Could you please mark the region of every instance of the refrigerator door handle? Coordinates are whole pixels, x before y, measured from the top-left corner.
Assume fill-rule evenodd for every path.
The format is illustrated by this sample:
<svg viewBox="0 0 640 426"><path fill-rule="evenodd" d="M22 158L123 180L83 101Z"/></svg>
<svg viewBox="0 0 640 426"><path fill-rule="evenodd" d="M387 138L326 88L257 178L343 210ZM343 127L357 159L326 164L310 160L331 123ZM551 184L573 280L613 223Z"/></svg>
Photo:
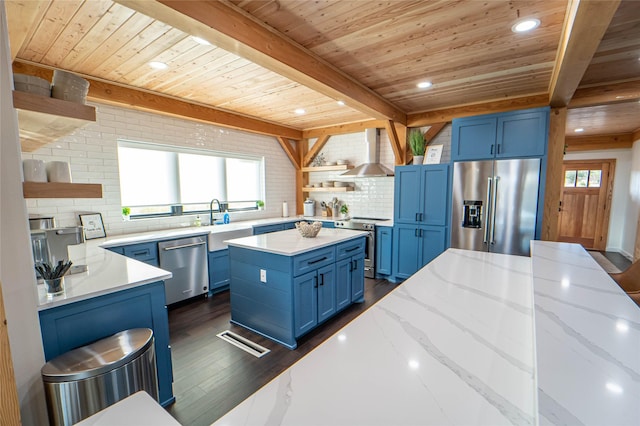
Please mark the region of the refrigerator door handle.
<svg viewBox="0 0 640 426"><path fill-rule="evenodd" d="M493 244L495 243L495 232L496 214L497 200L498 190L499 176L494 176L494 190L492 202L492 209L491 207L492 213L491 234L490 243Z"/></svg>
<svg viewBox="0 0 640 426"><path fill-rule="evenodd" d="M483 242L486 244L488 241L489 227L489 220L490 208L489 208L491 200L492 188L492 178L488 177L486 196L487 207L485 210L484 233L484 237Z"/></svg>

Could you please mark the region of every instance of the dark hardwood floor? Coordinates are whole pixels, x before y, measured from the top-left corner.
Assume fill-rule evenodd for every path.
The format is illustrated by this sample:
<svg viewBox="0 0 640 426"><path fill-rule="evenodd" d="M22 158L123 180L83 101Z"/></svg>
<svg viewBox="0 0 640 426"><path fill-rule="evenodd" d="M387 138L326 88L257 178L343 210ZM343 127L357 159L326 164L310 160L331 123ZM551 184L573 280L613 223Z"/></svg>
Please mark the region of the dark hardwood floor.
<svg viewBox="0 0 640 426"><path fill-rule="evenodd" d="M207 299L198 299L169 310L170 339L172 352L174 382L173 387L176 402L167 408L168 412L183 425L209 425L271 380L395 288L397 285L384 280L365 279L365 303L355 304L298 340L298 348L292 351L268 339L230 323L229 291L225 291ZM271 350L268 354L259 359L215 336L224 330L230 330Z"/></svg>

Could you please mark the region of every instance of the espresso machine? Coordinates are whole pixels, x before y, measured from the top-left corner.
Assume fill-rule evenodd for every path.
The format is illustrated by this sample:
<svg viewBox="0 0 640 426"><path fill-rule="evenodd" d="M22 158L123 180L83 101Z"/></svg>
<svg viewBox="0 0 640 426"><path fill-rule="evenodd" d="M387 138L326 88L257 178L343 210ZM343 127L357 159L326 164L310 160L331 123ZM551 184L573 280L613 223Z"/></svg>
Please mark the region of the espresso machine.
<svg viewBox="0 0 640 426"><path fill-rule="evenodd" d="M70 227L35 229L31 229L31 240L34 262L36 264L48 263L55 266L60 261L64 262L71 260L73 264L68 273L72 274L86 271L86 265L79 264L79 259L74 259L70 254L70 249L75 249L75 246L84 243L84 234L82 225ZM78 249L73 251L77 253Z"/></svg>

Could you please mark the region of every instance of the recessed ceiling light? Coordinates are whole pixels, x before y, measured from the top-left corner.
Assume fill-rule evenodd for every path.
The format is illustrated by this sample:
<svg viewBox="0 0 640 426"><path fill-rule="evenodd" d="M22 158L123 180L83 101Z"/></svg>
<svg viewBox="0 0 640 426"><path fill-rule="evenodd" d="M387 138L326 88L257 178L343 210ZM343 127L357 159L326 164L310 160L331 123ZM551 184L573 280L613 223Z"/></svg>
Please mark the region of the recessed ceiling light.
<svg viewBox="0 0 640 426"><path fill-rule="evenodd" d="M430 88L432 85L432 83L428 81L424 81L417 84L418 89L419 88Z"/></svg>
<svg viewBox="0 0 640 426"><path fill-rule="evenodd" d="M206 40L196 36L192 36L192 39L196 42L202 45L211 45L211 43L210 42Z"/></svg>
<svg viewBox="0 0 640 426"><path fill-rule="evenodd" d="M305 114L306 111L304 109L300 108L297 109L296 108L294 112L299 115L301 115Z"/></svg>
<svg viewBox="0 0 640 426"><path fill-rule="evenodd" d="M583 132L584 130L584 128L577 128L573 130L577 133Z"/></svg>
<svg viewBox="0 0 640 426"><path fill-rule="evenodd" d="M345 102L341 100L340 100L336 102L339 104L337 105L344 106L345 104Z"/></svg>
<svg viewBox="0 0 640 426"><path fill-rule="evenodd" d="M153 68L159 70L163 70L168 68L168 65L165 63L157 61L153 61L148 64Z"/></svg>
<svg viewBox="0 0 640 426"><path fill-rule="evenodd" d="M518 22L512 26L512 31L518 33L529 31L536 28L540 25L540 21L539 20L534 18L530 18L530 19L523 20Z"/></svg>

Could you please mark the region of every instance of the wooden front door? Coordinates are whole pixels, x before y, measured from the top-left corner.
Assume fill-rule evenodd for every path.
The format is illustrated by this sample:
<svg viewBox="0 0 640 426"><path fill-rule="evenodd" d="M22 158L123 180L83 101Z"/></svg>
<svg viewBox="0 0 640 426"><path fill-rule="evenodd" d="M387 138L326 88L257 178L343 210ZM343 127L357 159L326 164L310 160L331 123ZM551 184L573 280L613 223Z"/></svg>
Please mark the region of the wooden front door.
<svg viewBox="0 0 640 426"><path fill-rule="evenodd" d="M585 249L605 250L606 246L615 166L615 159L608 160L587 160L565 161L563 165L563 172L564 180L562 190L558 240L565 242L580 243Z"/></svg>

